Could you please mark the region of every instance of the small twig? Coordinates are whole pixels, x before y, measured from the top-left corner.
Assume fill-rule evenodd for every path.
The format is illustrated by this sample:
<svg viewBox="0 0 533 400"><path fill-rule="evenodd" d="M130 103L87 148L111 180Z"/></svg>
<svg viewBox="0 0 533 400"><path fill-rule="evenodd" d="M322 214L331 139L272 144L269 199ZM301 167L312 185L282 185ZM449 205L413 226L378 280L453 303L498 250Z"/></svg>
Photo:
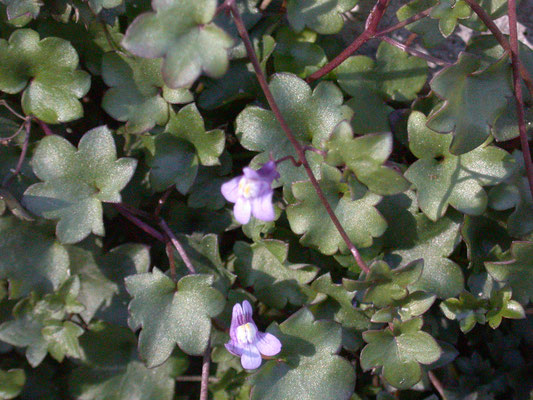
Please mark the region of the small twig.
<svg viewBox="0 0 533 400"><path fill-rule="evenodd" d="M122 215L134 224L151 236L160 241L166 243L165 236L144 222L128 211L128 209L119 203L111 203L112 206Z"/></svg>
<svg viewBox="0 0 533 400"><path fill-rule="evenodd" d="M183 247L167 224L165 220L161 218L159 222L159 226L161 227L168 237L174 247L182 259L185 265L191 274L195 274L196 271L193 265L185 251Z"/></svg>
<svg viewBox="0 0 533 400"><path fill-rule="evenodd" d="M447 396L446 395L443 387L440 381L439 380L432 371L428 371L428 377L432 384L440 395L442 399L443 400L447 400Z"/></svg>
<svg viewBox="0 0 533 400"><path fill-rule="evenodd" d="M154 212L154 216L157 217L160 215L162 209L168 198L172 192L174 188L174 186L173 186L168 189L167 189L159 200L156 208Z"/></svg>
<svg viewBox="0 0 533 400"><path fill-rule="evenodd" d="M382 40L402 50L407 53L419 58L421 58L434 64L444 66L449 66L453 64L437 58L417 50L409 47L406 45L386 36L384 36L379 38Z"/></svg>
<svg viewBox="0 0 533 400"><path fill-rule="evenodd" d="M166 246L165 244L166 249L166 253L169 260L170 273L172 278L176 278L176 267L174 258L173 249L172 245L170 241L167 241Z"/></svg>
<svg viewBox="0 0 533 400"><path fill-rule="evenodd" d="M519 68L519 52L517 32L516 0L508 0L508 11L511 54L511 59L513 74L514 93L515 95L517 116L520 138L526 173L528 179L530 191L533 197L533 168L524 115L524 108L520 75Z"/></svg>
<svg viewBox="0 0 533 400"><path fill-rule="evenodd" d="M132 206L122 203L120 203L121 207L123 208L130 213L137 216L144 218L148 220L152 220L152 222L155 218L150 214L144 211L138 209Z"/></svg>
<svg viewBox="0 0 533 400"><path fill-rule="evenodd" d="M431 7L400 22L390 27L376 33L373 37L379 37L384 36L391 32L395 31L404 27L410 24L426 17L431 13L433 7Z"/></svg>
<svg viewBox="0 0 533 400"><path fill-rule="evenodd" d="M6 144L19 135L19 134L26 125L27 121L27 120L22 123L14 134L8 137L4 138L0 138L0 144Z"/></svg>
<svg viewBox="0 0 533 400"><path fill-rule="evenodd" d="M20 119L25 120L28 118L20 114L16 111L4 100L0 100L0 105L2 105L8 109L11 113Z"/></svg>
<svg viewBox="0 0 533 400"><path fill-rule="evenodd" d="M308 151L316 153L320 155L325 158L327 156L327 152L321 150L309 145L305 145L304 148L305 151Z"/></svg>
<svg viewBox="0 0 533 400"><path fill-rule="evenodd" d="M49 128L47 124L40 120L36 118L32 118L36 121L43 131L47 136L54 135L54 132Z"/></svg>
<svg viewBox="0 0 533 400"><path fill-rule="evenodd" d="M23 143L21 152L15 169L10 176L6 177L2 185L4 187L8 187L16 176L20 173L24 161L27 153L29 142L31 126L31 122L28 118L23 124L26 130L26 135Z"/></svg>
<svg viewBox="0 0 533 400"><path fill-rule="evenodd" d="M303 164L300 161L296 160L293 156L289 155L276 160L275 161L276 165L277 165L287 160L290 160L295 167L299 167Z"/></svg>
<svg viewBox="0 0 533 400"><path fill-rule="evenodd" d="M199 400L208 400L208 386L209 380L210 358L210 341L209 339L208 344L203 356L202 371L201 380L200 395Z"/></svg>
<svg viewBox="0 0 533 400"><path fill-rule="evenodd" d="M296 138L285 120L271 92L241 16L234 0L225 0L224 5L229 8L232 15L238 31L242 39L260 85L269 105L285 134L297 153L299 160L302 164L316 193L337 230L362 270L368 273L369 269L355 246L351 241L331 207L306 158L305 153L305 149ZM388 0L379 0L374 9L374 17L370 16L367 21L367 29L370 31L376 27L385 10ZM377 9L381 10L379 12L375 11ZM368 28L370 26L374 28Z"/></svg>
<svg viewBox="0 0 533 400"><path fill-rule="evenodd" d="M465 0L473 11L477 14L480 19L487 27L507 53L512 56L512 49L510 44L507 40L502 32L483 8L474 0ZM527 70L519 58L516 63L522 77L532 96L533 96L533 81ZM511 19L509 14L509 24L511 27Z"/></svg>
<svg viewBox="0 0 533 400"><path fill-rule="evenodd" d="M378 0L367 19L364 31L344 50L337 56L320 69L305 79L309 83L314 81L329 73L343 62L369 40L375 36L377 27L383 16L388 6L389 0Z"/></svg>

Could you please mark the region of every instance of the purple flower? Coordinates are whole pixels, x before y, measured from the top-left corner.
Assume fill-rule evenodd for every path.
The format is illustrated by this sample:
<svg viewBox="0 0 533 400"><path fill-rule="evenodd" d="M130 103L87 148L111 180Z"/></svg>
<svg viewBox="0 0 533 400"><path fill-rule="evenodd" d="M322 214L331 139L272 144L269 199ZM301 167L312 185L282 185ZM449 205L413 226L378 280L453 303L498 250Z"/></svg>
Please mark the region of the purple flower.
<svg viewBox="0 0 533 400"><path fill-rule="evenodd" d="M242 306L238 303L234 305L230 330L230 341L224 345L231 354L241 357L241 364L243 368L250 370L258 368L261 364L261 355L268 356L274 356L280 352L282 346L279 340L273 334L260 332L252 319L252 307L246 299L242 304Z"/></svg>
<svg viewBox="0 0 533 400"><path fill-rule="evenodd" d="M225 183L221 187L221 191L224 197L230 202L235 203L234 214L237 221L242 224L248 223L251 215L260 220L265 221L273 221L275 217L274 208L272 202L273 190L271 187L272 182L280 176L276 169L276 162L270 161L265 164L257 171L245 166L243 170L243 175L236 177Z"/></svg>

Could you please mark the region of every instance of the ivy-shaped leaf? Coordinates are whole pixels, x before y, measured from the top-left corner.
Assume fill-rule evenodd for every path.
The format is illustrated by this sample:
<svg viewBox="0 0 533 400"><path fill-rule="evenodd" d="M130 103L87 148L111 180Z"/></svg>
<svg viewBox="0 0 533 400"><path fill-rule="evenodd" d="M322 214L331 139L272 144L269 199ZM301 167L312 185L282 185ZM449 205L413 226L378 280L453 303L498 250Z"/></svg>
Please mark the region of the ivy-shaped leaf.
<svg viewBox="0 0 533 400"><path fill-rule="evenodd" d="M130 275L147 272L150 265L150 254L147 246L139 244L123 244L112 249L105 254L100 254L100 249L91 250L71 245L68 249L72 273L79 277L81 286L77 299L86 307L79 313L85 322L89 323L96 314L99 318L109 322L127 326L128 311L127 306L129 299L123 284L125 278Z"/></svg>
<svg viewBox="0 0 533 400"><path fill-rule="evenodd" d="M83 351L84 355L81 365L72 371L69 377L69 391L74 398L85 400L129 400L133 398L137 400L150 400L154 399L171 400L174 396L174 377L187 369L188 363L185 358L171 358L161 366L149 369L137 358L135 350L136 338L132 332L124 328L98 322L90 325L86 334L80 338L80 345Z"/></svg>
<svg viewBox="0 0 533 400"><path fill-rule="evenodd" d="M327 59L322 48L318 45L314 43L317 38L317 34L311 31L305 30L298 34L294 32L288 27L282 26L278 31L276 35L276 46L274 52L274 65L276 71L292 72L300 77L304 78L316 71L326 63Z"/></svg>
<svg viewBox="0 0 533 400"><path fill-rule="evenodd" d="M287 261L288 251L288 244L277 240L265 240L251 245L244 242L235 242L234 251L237 258L235 262L235 269L240 281L244 287L254 287L254 293L259 300L271 307L283 309L288 302L295 305L304 305L310 296L310 292L306 284L313 280L318 270L316 267L306 264L292 264Z"/></svg>
<svg viewBox="0 0 533 400"><path fill-rule="evenodd" d="M24 370L20 369L12 369L5 371L0 368L0 399L4 400L8 400L16 398L22 390L26 381L26 376Z"/></svg>
<svg viewBox="0 0 533 400"><path fill-rule="evenodd" d="M304 145L312 144L317 148L322 148L325 141L337 125L344 119L349 119L351 113L347 107L343 107L343 94L332 82L320 82L314 90L303 80L291 74L285 73L274 74L270 84L270 88L283 116L297 139ZM266 163L271 155L276 159L288 156L298 157L274 115L272 111L253 106L249 106L240 113L236 120L236 132L243 147L249 150L262 152L252 160L252 165L256 166ZM278 181L285 185L298 180L305 180L307 176L302 168L296 167L289 162L280 163L277 169L281 176ZM320 165L323 161L320 155L311 152L306 155L315 175L320 175Z"/></svg>
<svg viewBox="0 0 533 400"><path fill-rule="evenodd" d="M460 328L463 333L468 333L475 327L476 323L482 324L486 324L486 314L489 308L486 299L476 297L470 293L465 291L457 298L451 298L447 299L440 304L440 307L446 317L452 320L457 320Z"/></svg>
<svg viewBox="0 0 533 400"><path fill-rule="evenodd" d="M386 223L375 207L382 197L372 193L360 184L356 183L350 188L347 184L341 182L341 174L337 169L327 166L322 169L322 178L319 183L332 209L352 242L358 247L367 247L371 245L374 238L382 235L386 228ZM344 252L348 250L346 245L327 213L312 185L308 180L303 182L295 182L292 186L292 190L296 203L288 206L286 210L291 229L297 234L303 235L299 242L303 245L317 247L320 252L329 256L339 251Z"/></svg>
<svg viewBox="0 0 533 400"><path fill-rule="evenodd" d="M102 202L121 202L120 191L126 186L135 171L137 160L130 158L117 158L113 136L106 126L89 130L81 139L77 149L65 138L55 135L46 137L41 140L33 155L32 164L35 175L44 182L34 184L28 188L24 194L23 203L31 212L48 219L59 220L55 230L61 243L76 243L87 237L91 233L104 236Z"/></svg>
<svg viewBox="0 0 533 400"><path fill-rule="evenodd" d="M285 361L269 361L251 378L252 388L250 399L255 400L265 399L278 400L295 399L318 400L328 399L349 400L353 392L355 381L355 372L349 362L336 354L339 350L341 345L341 327L333 321L316 321L310 311L304 308L294 314L280 325L272 324L267 331L277 337L283 345L281 353L277 357Z"/></svg>
<svg viewBox="0 0 533 400"><path fill-rule="evenodd" d="M155 267L152 272L130 276L125 279L127 289L133 298L129 305L130 315L130 327L135 330L142 328L139 338L139 352L149 368L160 365L168 359L177 343L184 352L194 355L201 355L206 349L211 331L211 318L221 313L224 307L225 301L221 293L211 287L214 277L207 275L192 275L183 277L177 284Z"/></svg>
<svg viewBox="0 0 533 400"><path fill-rule="evenodd" d="M113 8L120 6L123 2L123 0L88 0L90 6L95 13L98 13L104 8L108 9Z"/></svg>
<svg viewBox="0 0 533 400"><path fill-rule="evenodd" d="M349 58L338 67L335 71L339 84L344 90L354 97L358 97L365 94L360 92L361 89L377 92L380 96L393 101L406 102L415 99L417 94L422 88L426 82L427 76L427 63L422 59L409 55L401 50L383 41L379 46L376 55L376 62L365 56L354 56Z"/></svg>
<svg viewBox="0 0 533 400"><path fill-rule="evenodd" d="M188 89L170 89L164 85L160 72L161 60L152 60L122 56L117 53L106 53L102 61L102 76L106 84L111 87L105 94L102 100L102 106L106 112L118 121L126 122L127 131L133 133L141 133L151 129L156 125L164 125L168 122L170 115L170 107L168 103L185 103L190 102L194 99Z"/></svg>
<svg viewBox="0 0 533 400"><path fill-rule="evenodd" d="M406 298L409 293L407 287L415 283L420 277L422 273L424 265L424 260L416 260L402 267L391 270L390 266L385 261L376 261L370 267L370 271L366 276L364 281L357 281L346 279L343 282L343 286L350 290L359 290L364 291L363 301L371 303L380 308L388 306L399 300Z"/></svg>
<svg viewBox="0 0 533 400"><path fill-rule="evenodd" d="M29 16L35 19L39 15L40 9L43 4L42 0L0 0L0 2L7 6L6 8L8 20L13 20L25 16Z"/></svg>
<svg viewBox="0 0 533 400"><path fill-rule="evenodd" d="M444 215L449 205L462 212L471 215L480 215L486 208L488 201L488 197L482 186L498 184L509 176L515 168L512 157L502 149L488 145L484 145L464 154L457 156L447 151L452 140L451 135L444 135L434 132L426 127L426 118L422 113L415 111L410 115L408 123L409 143L410 150L419 160L412 164L406 172L405 177L417 187L418 202L421 209L431 220L436 221Z"/></svg>
<svg viewBox="0 0 533 400"><path fill-rule="evenodd" d="M155 0L151 2L155 12L142 13L128 28L122 44L129 51L138 56L146 58L163 58L162 73L165 83L171 88L185 87L190 85L204 72L209 76L215 78L221 77L226 71L228 66L228 49L233 45L233 40L225 32L212 22L217 6L217 0L199 0L192 2L185 0Z"/></svg>
<svg viewBox="0 0 533 400"><path fill-rule="evenodd" d="M9 288L10 297L15 298L28 295L32 291L40 293L49 292L58 288L69 277L69 261L66 249L56 241L52 227L46 224L23 222L12 216L0 218L0 261L0 279L8 279L10 283Z"/></svg>
<svg viewBox="0 0 533 400"><path fill-rule="evenodd" d="M515 150L513 156L518 167L514 174L504 182L490 190L489 195L489 206L496 210L505 210L515 208L507 220L507 227L509 234L515 237L522 237L527 235L533 231L533 200L524 163L524 159L521 151Z"/></svg>
<svg viewBox="0 0 533 400"><path fill-rule="evenodd" d="M408 389L417 383L422 378L422 370L420 364L428 365L438 360L442 352L440 347L432 336L421 330L423 321L420 317L402 323L396 322L392 328L387 328L381 331L367 331L363 333L363 339L368 343L361 352L361 367L365 370L383 366L382 375L388 383L399 389Z"/></svg>
<svg viewBox="0 0 533 400"><path fill-rule="evenodd" d="M419 291L415 291L408 296L400 300L393 301L392 305L379 310L372 315L371 321L377 323L392 323L396 318L404 322L413 318L423 315L433 304L436 299L436 295Z"/></svg>
<svg viewBox="0 0 533 400"><path fill-rule="evenodd" d="M493 329L499 328L503 318L516 319L522 319L526 318L525 310L519 302L511 299L512 295L512 292L510 288L504 288L492 294L489 300L489 305L490 309L486 316L489 326Z"/></svg>
<svg viewBox="0 0 533 400"><path fill-rule="evenodd" d="M477 2L486 12L492 20L494 20L506 14L507 12L507 0L478 0ZM464 20L460 20L461 24L478 31L487 31L488 29L485 24L479 18L476 13L472 13L471 17Z"/></svg>
<svg viewBox="0 0 533 400"><path fill-rule="evenodd" d="M460 240L459 232L461 224L461 215L452 211L434 223L423 214L419 212L414 193L408 193L384 198L377 208L384 216L389 226L383 237L383 244L385 248L385 258L391 265L396 266L407 264L419 259L424 259L424 267L420 279L409 287L410 292L417 290L435 294L440 298L446 298L458 295L464 289L464 277L460 266L448 258L454 251ZM440 243L436 247L435 243ZM441 284L446 281L446 285Z"/></svg>
<svg viewBox="0 0 533 400"><path fill-rule="evenodd" d="M228 153L223 153L220 158L221 166L206 167L200 166L194 183L190 190L190 194L187 200L187 205L192 208L206 208L209 210L218 210L224 207L226 203L226 199L222 196L220 188L222 184L228 181L227 175L231 172L231 168L232 160Z"/></svg>
<svg viewBox="0 0 533 400"><path fill-rule="evenodd" d="M433 7L430 14L431 18L439 20L439 29L443 36L447 38L454 32L458 19L466 19L473 13L467 3L462 0L439 0L439 3Z"/></svg>
<svg viewBox="0 0 533 400"><path fill-rule="evenodd" d="M356 175L357 179L368 187L373 192L380 195L390 195L405 191L409 188L409 184L401 174L395 170L384 165L392 151L393 145L392 133L371 134L354 139L352 130L348 122L344 121L339 124L326 144L328 150L326 161L332 165L338 166L345 165Z"/></svg>
<svg viewBox="0 0 533 400"><path fill-rule="evenodd" d="M287 0L287 14L289 22L296 32L302 31L306 26L322 35L338 33L342 29L344 22L342 14L352 9L358 1L356 0Z"/></svg>
<svg viewBox="0 0 533 400"><path fill-rule="evenodd" d="M485 267L489 273L495 280L506 283L512 288L513 296L517 301L524 305L533 300L533 242L522 241L524 242L513 242L509 251L504 254L504 261L496 262L485 262Z"/></svg>
<svg viewBox="0 0 533 400"><path fill-rule="evenodd" d="M59 38L51 37L40 40L38 32L28 29L22 29L14 32L8 41L0 38L0 58L2 62L0 66L0 90L7 93L12 94L24 91L22 95L22 108L27 115L33 115L47 123L59 123L72 121L83 116L83 107L78 99L86 95L90 87L90 75L78 69L78 56L75 49L69 42Z"/></svg>
<svg viewBox="0 0 533 400"><path fill-rule="evenodd" d="M444 38L439 27L439 22L434 19L426 17L411 23L406 26L406 29L418 35L422 40L425 47L430 48L436 47L443 42ZM399 21L401 22L431 7L435 7L437 4L437 0L415 0L401 6L397 11L396 15Z"/></svg>
<svg viewBox="0 0 533 400"><path fill-rule="evenodd" d="M436 74L430 84L432 91L445 100L444 104L430 114L426 125L431 129L441 133L452 133L453 139L450 145L450 152L458 155L470 152L484 143L491 133L491 127L506 108L508 100L513 94L511 83L511 67L507 57L503 57L495 63L485 68L480 59L467 53L461 53L457 62Z"/></svg>

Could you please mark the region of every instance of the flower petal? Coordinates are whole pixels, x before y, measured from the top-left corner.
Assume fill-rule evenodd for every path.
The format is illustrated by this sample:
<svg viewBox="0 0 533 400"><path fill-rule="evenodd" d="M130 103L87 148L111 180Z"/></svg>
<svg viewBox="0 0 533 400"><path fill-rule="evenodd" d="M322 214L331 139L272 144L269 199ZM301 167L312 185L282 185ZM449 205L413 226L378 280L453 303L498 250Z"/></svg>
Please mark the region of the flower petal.
<svg viewBox="0 0 533 400"><path fill-rule="evenodd" d="M248 223L250 219L251 213L251 202L247 199L239 197L235 205L234 210L234 214L237 221L243 225Z"/></svg>
<svg viewBox="0 0 533 400"><path fill-rule="evenodd" d="M262 359L259 351L254 344L248 344L244 349L241 358L241 363L242 367L249 370L258 368L261 364Z"/></svg>
<svg viewBox="0 0 533 400"><path fill-rule="evenodd" d="M237 356L241 357L241 354L242 356L244 350L243 347L239 346L239 344L232 340L231 340L227 343L225 343L225 347L228 351L229 352L234 355Z"/></svg>
<svg viewBox="0 0 533 400"><path fill-rule="evenodd" d="M242 311L243 309L245 323L253 322L252 318L253 312L253 310L251 304L247 301L249 300L244 300L242 304Z"/></svg>
<svg viewBox="0 0 533 400"><path fill-rule="evenodd" d="M257 169L257 174L264 180L268 180L271 184L276 178L277 180L280 176L276 169L276 164L274 161L270 161L266 163L258 170Z"/></svg>
<svg viewBox="0 0 533 400"><path fill-rule="evenodd" d="M253 199L251 203L252 212L255 218L264 221L273 221L275 218L275 213L274 208L272 203L272 199L273 193L271 189L268 192L259 197Z"/></svg>
<svg viewBox="0 0 533 400"><path fill-rule="evenodd" d="M269 333L258 332L256 336L256 343L257 348L260 352L262 354L266 356L273 356L279 353L281 350L282 345L278 338L273 335Z"/></svg>
<svg viewBox="0 0 533 400"><path fill-rule="evenodd" d="M244 315L243 310L240 304L236 303L233 307L232 313L232 317L230 329L230 336L232 340L237 340L237 336L236 331L238 327L244 323Z"/></svg>
<svg viewBox="0 0 533 400"><path fill-rule="evenodd" d="M240 181L243 177L244 176L238 176L225 183L221 185L221 191L222 195L226 198L227 201L234 203L236 203L238 198L238 192L239 194L238 188Z"/></svg>

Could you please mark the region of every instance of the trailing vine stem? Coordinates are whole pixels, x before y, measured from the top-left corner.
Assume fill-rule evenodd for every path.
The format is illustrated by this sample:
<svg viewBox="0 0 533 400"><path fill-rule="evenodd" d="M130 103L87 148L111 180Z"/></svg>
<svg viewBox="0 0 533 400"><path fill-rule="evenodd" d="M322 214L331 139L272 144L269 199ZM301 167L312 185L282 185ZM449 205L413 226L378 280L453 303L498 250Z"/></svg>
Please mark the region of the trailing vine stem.
<svg viewBox="0 0 533 400"><path fill-rule="evenodd" d="M437 65L444 66L448 66L453 65L446 61L439 59L428 54L422 52L418 50L411 48L407 45L386 36L381 36L379 39L392 45L413 56L420 58Z"/></svg>
<svg viewBox="0 0 533 400"><path fill-rule="evenodd" d="M515 95L518 124L520 136L520 140L523 154L525 167L529 185L530 191L533 197L533 169L524 116L524 108L519 67L520 64L517 30L516 0L508 0L508 10L510 41L510 50L513 75L514 95Z"/></svg>
<svg viewBox="0 0 533 400"><path fill-rule="evenodd" d="M208 400L208 387L209 379L210 357L210 352L211 348L210 344L210 340L209 340L205 351L203 357L202 366L201 383L199 400Z"/></svg>
<svg viewBox="0 0 533 400"><path fill-rule="evenodd" d="M388 6L390 0L377 0L377 1L366 21L365 30L345 49L336 57L321 68L305 79L309 83L314 81L329 73L343 62L369 40L375 37L377 28Z"/></svg>
<svg viewBox="0 0 533 400"><path fill-rule="evenodd" d="M236 26L240 36L244 44L249 58L253 66L260 85L270 107L296 152L298 158L305 170L316 193L337 230L361 269L367 273L369 269L356 247L351 241L331 207L315 176L314 175L305 155L306 149L295 137L283 116L271 92L250 39L239 11L234 0L226 0L221 6L232 14ZM374 9L374 17L367 19L367 26L372 26L374 31L385 10L389 0L378 0L378 3Z"/></svg>

